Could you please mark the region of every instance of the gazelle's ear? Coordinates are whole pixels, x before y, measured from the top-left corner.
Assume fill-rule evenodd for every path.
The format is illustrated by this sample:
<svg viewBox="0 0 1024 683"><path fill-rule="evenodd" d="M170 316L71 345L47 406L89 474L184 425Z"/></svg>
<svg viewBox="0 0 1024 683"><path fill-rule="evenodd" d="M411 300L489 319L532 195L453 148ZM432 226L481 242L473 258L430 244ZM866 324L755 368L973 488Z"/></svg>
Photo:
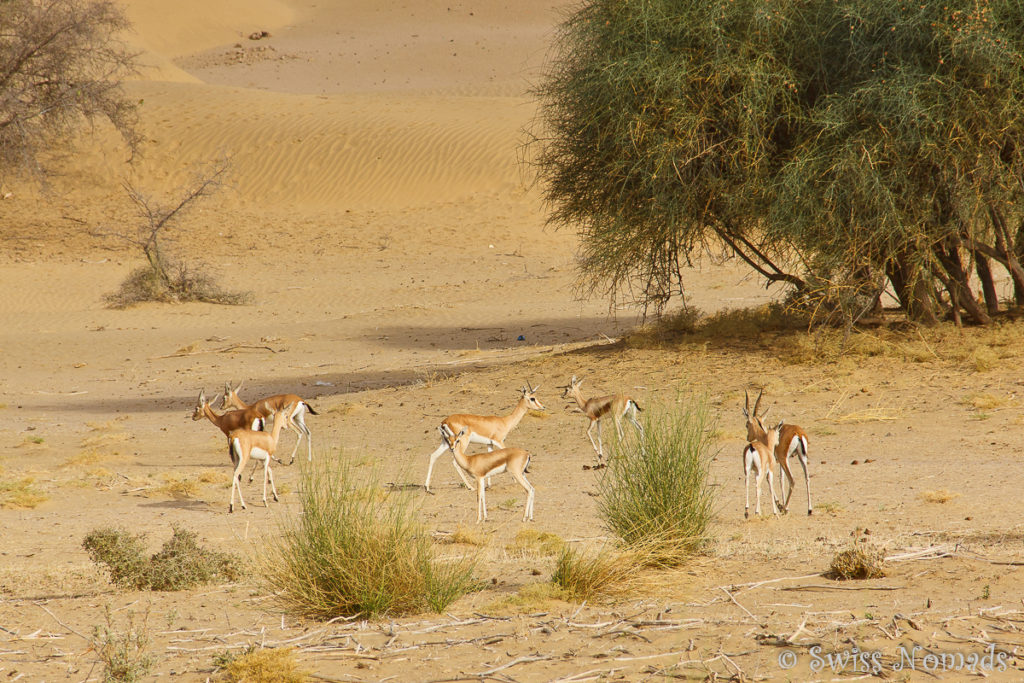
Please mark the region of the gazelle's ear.
<svg viewBox="0 0 1024 683"><path fill-rule="evenodd" d="M198 404L202 404L206 402L205 397L205 389L201 389L198 399Z"/></svg>
<svg viewBox="0 0 1024 683"><path fill-rule="evenodd" d="M224 389L224 391L225 395L231 392L230 380L229 382L225 382Z"/></svg>
<svg viewBox="0 0 1024 683"><path fill-rule="evenodd" d="M576 384L577 380L576 376L574 374L571 378L570 383L570 385L575 384Z"/></svg>

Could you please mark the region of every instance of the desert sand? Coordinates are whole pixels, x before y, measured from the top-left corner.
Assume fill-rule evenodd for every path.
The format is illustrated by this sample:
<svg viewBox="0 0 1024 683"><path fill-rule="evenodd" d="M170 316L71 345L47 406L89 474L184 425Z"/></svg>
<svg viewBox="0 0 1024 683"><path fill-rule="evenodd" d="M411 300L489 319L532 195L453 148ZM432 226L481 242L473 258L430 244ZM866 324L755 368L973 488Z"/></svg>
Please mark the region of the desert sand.
<svg viewBox="0 0 1024 683"><path fill-rule="evenodd" d="M7 680L102 680L92 632L110 608L116 627L131 614L148 614L153 677L202 682L215 675L214 654L257 646L294 648L300 664L322 680L807 680L864 675L876 655L886 677L961 680L968 675L954 655L1001 655L975 667L999 681L1023 675L1022 528L1019 518L1020 375L987 358L1017 358L1017 335L964 330L953 347L879 342L879 353L829 360L801 359L791 342L750 331L692 343L640 346L618 342L638 321L638 310L576 296L576 235L548 226L542 196L520 159L535 109L530 89L541 79L557 24L573 3L526 0L518 3L264 0L209 3L123 0L145 68L126 88L140 102L147 142L142 159L129 168L117 143L100 129L43 192L29 183L3 186L0 270L0 503L0 675ZM249 509L228 514L229 466L219 430L189 419L200 388L213 395L228 381L244 381L243 397L298 392L321 413L308 418L316 457L380 462L391 483L421 485L440 419L451 412L507 413L525 381L539 386L547 417L527 416L508 442L535 452L536 522L521 524L523 492L507 475L494 481L489 522L477 527L475 502L444 457L434 470L434 495L415 492L423 521L445 552L478 553L487 588L458 600L445 614L323 624L284 614L252 581L174 593L127 592L113 587L80 546L88 531L111 524L146 533L155 550L176 524L195 530L208 546L254 556L282 517L297 513L298 466L274 468L282 501L262 506L256 484L244 484ZM591 604L525 597L552 574L553 556L513 547L521 528L550 532L584 548L609 540L596 511L594 458L583 419L558 398L572 374L585 377L588 392L630 391L642 404L669 403L689 391L706 393L717 414L715 543L687 567L656 576L643 590ZM173 198L197 166L229 160L230 186L189 212L166 243L171 253L214 274L225 288L253 292L250 306L146 304L115 311L103 302L142 257L118 236L139 224L121 185L126 179L155 198ZM808 428L815 515L807 517L801 472L789 515L743 520L743 388L765 385L773 413ZM738 267L709 265L688 275L689 304L709 312L759 306L774 296ZM862 538L892 557L886 578L840 584L822 577L833 554ZM21 485L43 500L34 506L14 504L7 492ZM813 653L872 655L831 664ZM443 544L462 529L476 544Z"/></svg>

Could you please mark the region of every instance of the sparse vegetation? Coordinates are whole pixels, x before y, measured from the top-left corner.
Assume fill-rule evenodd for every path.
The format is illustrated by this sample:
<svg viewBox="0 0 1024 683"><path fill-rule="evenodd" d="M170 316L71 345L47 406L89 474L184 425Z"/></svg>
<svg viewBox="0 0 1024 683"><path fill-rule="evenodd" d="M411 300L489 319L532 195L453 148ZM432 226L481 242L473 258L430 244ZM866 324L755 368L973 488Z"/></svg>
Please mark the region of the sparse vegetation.
<svg viewBox="0 0 1024 683"><path fill-rule="evenodd" d="M111 581L121 587L138 590L156 590L163 591L184 590L200 585L222 581L234 581L240 577L239 560L232 555L208 550L199 546L194 532L174 526L173 535L157 553L146 559L144 537L120 529L106 528L91 532L83 541L83 546L93 561L107 566Z"/></svg>
<svg viewBox="0 0 1024 683"><path fill-rule="evenodd" d="M565 599L575 601L591 600L623 590L635 576L645 563L646 558L627 551L622 551L607 547L594 551L579 550L565 545L558 558L551 581L562 590Z"/></svg>
<svg viewBox="0 0 1024 683"><path fill-rule="evenodd" d="M473 578L474 560L463 557L437 558L430 536L419 526L408 492L383 489L373 471L363 477L345 458L320 458L304 468L299 493L303 514L283 520L280 533L269 540L261 572L266 584L290 610L311 617L324 619L351 615L374 616L439 611L477 585Z"/></svg>
<svg viewBox="0 0 1024 683"><path fill-rule="evenodd" d="M148 625L148 611L138 621L138 615L130 610L127 614L127 622L124 630L116 630L109 604L105 610L106 625L94 627L94 647L103 665L103 675L105 683L132 683L146 679L153 662L153 657L148 651L150 636Z"/></svg>
<svg viewBox="0 0 1024 683"><path fill-rule="evenodd" d="M180 191L180 198L165 205L159 204L145 195L129 182L124 183L125 190L137 209L142 221L133 234L119 232L111 234L138 247L146 258L147 265L132 271L116 292L105 297L112 308L122 308L144 301L167 302L171 303L192 301L236 305L247 303L251 298L250 293L232 293L221 290L208 275L165 254L162 238L174 223L197 201L212 194L221 187L228 170L226 162L197 171L191 185Z"/></svg>
<svg viewBox="0 0 1024 683"><path fill-rule="evenodd" d="M556 534L531 528L523 528L518 531L514 540L505 548L509 553L516 556L534 555L547 556L560 554L565 546L565 541Z"/></svg>
<svg viewBox="0 0 1024 683"><path fill-rule="evenodd" d="M627 430L625 439L612 441L607 468L599 483L599 514L606 525L629 548L641 549L646 562L661 565L676 565L701 549L709 540L709 529L713 508L713 495L708 478L713 446L712 435L714 427L707 398L702 396L681 397L673 407L650 405L642 415L643 435Z"/></svg>
<svg viewBox="0 0 1024 683"><path fill-rule="evenodd" d="M35 479L31 477L24 477L18 480L8 481L0 481L0 508L9 509L33 509L49 499L45 493L35 486Z"/></svg>
<svg viewBox="0 0 1024 683"><path fill-rule="evenodd" d="M835 580L860 580L884 577L883 558L881 551L864 543L857 543L851 547L839 552L835 555L825 576Z"/></svg>

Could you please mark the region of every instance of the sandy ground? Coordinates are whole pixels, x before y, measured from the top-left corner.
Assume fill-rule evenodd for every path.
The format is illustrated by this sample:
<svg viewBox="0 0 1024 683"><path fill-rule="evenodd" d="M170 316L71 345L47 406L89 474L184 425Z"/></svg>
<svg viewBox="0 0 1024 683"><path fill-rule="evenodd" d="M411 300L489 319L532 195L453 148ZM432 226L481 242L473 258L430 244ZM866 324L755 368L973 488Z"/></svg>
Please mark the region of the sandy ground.
<svg viewBox="0 0 1024 683"><path fill-rule="evenodd" d="M969 665L997 680L1021 679L1024 613L1017 463L1021 432L1017 335L967 332L944 344L915 343L915 351L801 362L789 339L744 334L654 348L612 343L636 324L636 312L574 297L575 236L545 227L545 208L518 160L534 110L530 95L565 3L299 2L167 3L126 1L147 70L127 87L140 100L149 143L143 161L129 170L119 147L102 132L44 195L24 186L5 186L0 256L0 502L0 675L9 680L100 680L93 634L111 608L115 626L147 614L155 676L201 681L214 675L213 655L257 645L294 647L301 665L325 680L608 680L685 679L822 680L866 674L876 661L885 678L963 680ZM127 593L112 587L80 548L88 531L113 524L144 532L155 549L177 524L195 530L212 547L253 555L283 517L297 513L298 467L274 469L283 500L263 508L256 485L245 485L249 509L227 514L229 467L217 429L189 419L198 392L244 380L243 398L292 391L310 399L315 457L378 461L393 484L422 484L439 420L451 412L505 413L525 381L539 386L548 417L527 417L509 440L535 454L530 476L537 489L535 528L587 546L607 538L596 512L594 458L581 416L568 410L557 386L583 375L589 392L630 391L644 406L670 403L692 389L709 395L718 421L715 540L707 555L623 598L584 605L524 597L551 575L554 557L514 548L524 498L509 477L494 482L489 523L475 527L475 502L444 457L434 472L435 495L414 492L424 522L440 541L461 528L476 536L477 545L444 546L443 552L477 553L488 588L460 599L445 613L374 622L310 623L282 613L250 582L177 593ZM254 304L238 307L149 304L113 311L102 300L141 259L121 238L139 223L120 185L125 178L156 198L172 198L197 164L229 158L231 186L187 215L167 245L175 255L209 270L228 288L253 292ZM743 520L742 388L766 384L773 415L801 424L810 432L813 516L802 515L806 492L799 482L789 516ZM757 306L771 295L736 268L695 271L687 283L693 304L707 311ZM832 555L862 538L891 555L888 577L851 585L822 578ZM12 505L9 491L22 486L46 499L34 509ZM199 488L186 495L173 485L184 479Z"/></svg>

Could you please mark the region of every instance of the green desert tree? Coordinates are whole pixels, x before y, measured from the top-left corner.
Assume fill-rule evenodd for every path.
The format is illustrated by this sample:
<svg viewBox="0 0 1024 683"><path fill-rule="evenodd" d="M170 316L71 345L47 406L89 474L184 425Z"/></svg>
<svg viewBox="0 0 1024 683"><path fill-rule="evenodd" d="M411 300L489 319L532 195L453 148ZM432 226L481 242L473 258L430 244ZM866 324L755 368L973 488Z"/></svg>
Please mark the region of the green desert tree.
<svg viewBox="0 0 1024 683"><path fill-rule="evenodd" d="M139 144L136 104L127 98L122 88L122 79L134 71L134 57L117 36L128 27L125 16L115 3L102 0L4 0L0 5L0 167L5 175L28 174L40 176L53 154L65 151L85 124L106 120L121 134L131 154Z"/></svg>
<svg viewBox="0 0 1024 683"><path fill-rule="evenodd" d="M995 273L1000 267L1013 281L1015 304L1024 304L1024 211L1019 210L1024 81L1024 3L1020 0L957 0L941 3L909 3L898 0L635 0L587 0L563 23L547 75L537 90L541 111L527 147L557 224L577 227L582 236L580 284L585 294L603 293L659 309L683 290L683 269L704 254L721 251L742 259L769 284L782 283L794 299L849 322L876 308L882 291L890 290L910 318L936 321L945 308L954 319L986 323L1000 310Z"/></svg>

